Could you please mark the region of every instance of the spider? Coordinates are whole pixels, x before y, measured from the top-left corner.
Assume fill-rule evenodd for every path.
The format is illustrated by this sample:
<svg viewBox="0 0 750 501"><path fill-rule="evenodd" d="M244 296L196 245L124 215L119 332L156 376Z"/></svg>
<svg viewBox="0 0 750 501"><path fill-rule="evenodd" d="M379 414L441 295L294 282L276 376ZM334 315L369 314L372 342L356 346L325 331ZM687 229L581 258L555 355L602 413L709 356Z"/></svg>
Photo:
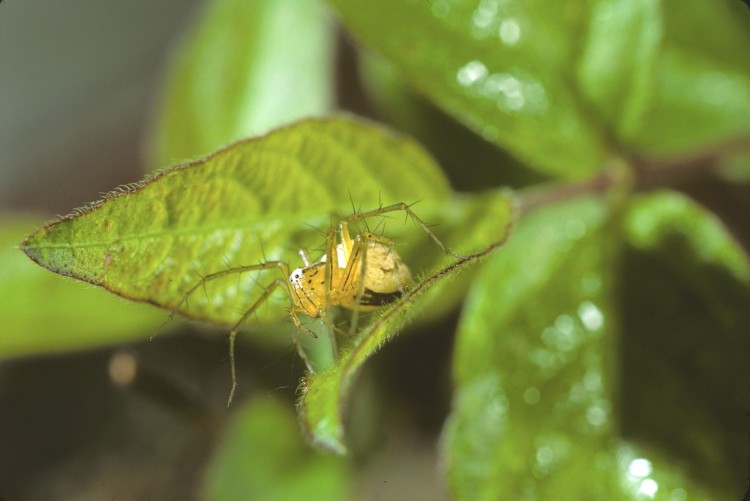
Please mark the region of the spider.
<svg viewBox="0 0 750 501"><path fill-rule="evenodd" d="M401 297L412 281L412 275L408 267L396 252L393 240L367 231L359 233L352 238L349 229L350 224L396 211L402 211L422 228L433 242L450 257L462 258L446 247L414 212L408 204L402 202L363 212L359 211L341 219L336 229L330 228L326 238L326 252L319 261L311 263L304 252L300 253L304 266L290 271L289 265L284 261L267 261L256 264L230 268L207 275L187 291L176 307L176 312L192 294L206 283L231 274L273 269L278 269L286 279L278 278L265 287L258 299L244 312L229 333L229 346L231 385L227 406L231 405L237 385L235 358L235 340L241 326L271 295L277 288L285 289L290 299L289 315L296 328L314 337L318 336L301 322L299 315L304 314L313 318L321 318L332 331L341 331L328 319L327 310L338 305L352 311L349 334L355 334L358 313L375 310Z"/></svg>

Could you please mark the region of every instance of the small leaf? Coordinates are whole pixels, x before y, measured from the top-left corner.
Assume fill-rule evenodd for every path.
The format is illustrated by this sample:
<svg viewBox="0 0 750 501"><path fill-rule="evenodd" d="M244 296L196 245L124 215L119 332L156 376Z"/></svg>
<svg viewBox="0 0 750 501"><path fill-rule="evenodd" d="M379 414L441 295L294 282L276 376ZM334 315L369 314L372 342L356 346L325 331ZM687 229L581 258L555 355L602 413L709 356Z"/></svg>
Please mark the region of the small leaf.
<svg viewBox="0 0 750 501"><path fill-rule="evenodd" d="M349 214L352 202L366 209L383 204L424 200L419 209L429 223L450 195L449 185L431 159L414 143L372 125L344 118L304 121L259 138L239 142L198 161L168 170L136 185L115 192L96 203L37 231L22 246L29 257L55 272L98 285L130 299L150 302L168 309L176 308L186 291L203 276L232 266L282 259L290 261L300 247L313 252L322 247L334 213ZM274 279L283 278L275 269L259 273L246 273L207 283L204 289L193 295L180 311L195 318L226 324L234 323ZM403 219L395 218L386 226L407 234L399 250L414 258L410 263L419 263L427 239L410 224L395 225ZM257 321L276 321L284 317L289 302L281 289L257 313Z"/></svg>
<svg viewBox="0 0 750 501"><path fill-rule="evenodd" d="M0 358L58 352L110 344L141 338L152 331L164 314L151 307L129 303L86 285L53 275L29 262L15 247L28 230L38 223L38 219L27 216L6 214L0 217L0 299L3 327L0 331Z"/></svg>
<svg viewBox="0 0 750 501"><path fill-rule="evenodd" d="M465 267L489 254L503 243L509 235L513 218L513 203L508 194L500 193L474 200L468 213L474 215L465 219L473 224L461 226L465 231L461 238L452 237L455 241L470 242L483 242L483 247L476 246L474 252L461 259L438 266L425 274L421 280L398 301L376 316L370 324L364 328L353 342L342 350L335 366L325 371L308 376L303 385L303 395L300 404L300 414L304 428L312 442L319 447L343 454L346 450L344 442L344 415L352 385L361 365L416 315L433 311L444 311L439 294L446 289L464 290L465 286L457 285L453 278Z"/></svg>
<svg viewBox="0 0 750 501"><path fill-rule="evenodd" d="M334 38L327 13L316 0L213 0L207 3L199 24L182 44L166 82L163 102L152 150L153 166L163 166L208 153L239 139L258 134L300 118L329 113L332 105Z"/></svg>
<svg viewBox="0 0 750 501"><path fill-rule="evenodd" d="M668 258L670 266L677 267L684 266L681 272L686 275L691 275L695 270L691 268L695 261L718 266L727 270L740 282L750 281L750 260L719 220L686 197L673 192L664 191L650 196L640 197L633 202L625 222L626 236L629 242L637 248L645 251L664 253L669 245L680 246L683 254L688 253L690 257L682 255L672 255Z"/></svg>
<svg viewBox="0 0 750 501"><path fill-rule="evenodd" d="M349 486L346 466L341 459L309 450L299 435L298 426L290 408L278 401L270 399L260 399L240 409L233 417L232 423L222 436L221 442L207 469L204 486L204 499L227 500L267 499L280 500L327 500L345 499Z"/></svg>

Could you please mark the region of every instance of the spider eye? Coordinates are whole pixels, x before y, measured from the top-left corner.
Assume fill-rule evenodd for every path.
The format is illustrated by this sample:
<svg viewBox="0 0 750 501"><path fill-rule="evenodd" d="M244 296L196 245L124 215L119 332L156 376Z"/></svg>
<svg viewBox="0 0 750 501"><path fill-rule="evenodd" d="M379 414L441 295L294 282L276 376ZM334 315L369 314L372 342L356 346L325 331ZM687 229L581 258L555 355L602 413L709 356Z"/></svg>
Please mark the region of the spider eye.
<svg viewBox="0 0 750 501"><path fill-rule="evenodd" d="M292 271L289 277L289 281L293 283L297 282L301 279L304 274L302 271L303 270L299 268Z"/></svg>

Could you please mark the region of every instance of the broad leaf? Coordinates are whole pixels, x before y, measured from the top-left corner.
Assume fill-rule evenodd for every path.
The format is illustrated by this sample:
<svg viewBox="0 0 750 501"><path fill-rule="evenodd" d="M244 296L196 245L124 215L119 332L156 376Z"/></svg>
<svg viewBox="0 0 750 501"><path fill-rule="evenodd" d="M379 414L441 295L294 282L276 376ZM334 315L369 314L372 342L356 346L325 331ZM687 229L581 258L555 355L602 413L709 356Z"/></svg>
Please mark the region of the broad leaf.
<svg viewBox="0 0 750 501"><path fill-rule="evenodd" d="M739 499L746 482L750 447L747 441L747 410L750 406L750 363L750 263L742 249L715 217L685 197L674 193L663 192L635 199L625 218L626 237L631 245L625 254L623 291L621 303L623 335L622 342L622 428L625 436L660 447L683 466L693 479L714 487L727 499Z"/></svg>
<svg viewBox="0 0 750 501"><path fill-rule="evenodd" d="M510 1L506 2L468 0L427 2L423 1L386 0L378 2L363 0L328 0L336 7L347 26L368 45L380 53L397 68L404 78L442 107L489 140L504 147L532 166L551 174L566 177L581 177L596 171L609 154L599 121L592 116L572 83L572 71L578 34L584 29L587 15L585 6L579 2Z"/></svg>
<svg viewBox="0 0 750 501"><path fill-rule="evenodd" d="M9 214L0 217L0 305L3 327L0 331L0 358L14 356L58 352L116 343L139 338L152 331L163 316L162 312L150 307L127 302L84 284L51 274L28 261L16 247L28 230L39 223L37 218Z"/></svg>
<svg viewBox="0 0 750 501"><path fill-rule="evenodd" d="M375 112L395 127L412 135L434 155L455 188L460 191L476 191L486 189L490 186L506 186L515 188L539 183L549 179L538 171L529 168L498 147L464 126L405 83L393 66L373 52L364 52L359 55L359 68L368 98L372 103ZM467 175L467 166L470 166L471 175Z"/></svg>
<svg viewBox="0 0 750 501"><path fill-rule="evenodd" d="M716 146L732 138L750 133L750 38L750 12L735 0L675 2L656 2L648 0L610 0L546 2L537 0L438 0L433 2L388 0L375 3L364 0L330 0L353 33L393 64L406 81L487 139L507 149L524 162L548 174L563 177L582 177L600 170L604 160L624 152L658 156L684 154Z"/></svg>
<svg viewBox="0 0 750 501"><path fill-rule="evenodd" d="M457 387L453 409L443 440L450 489L456 499L557 499L562 491L572 499L638 499L644 496L666 499L687 492L699 499L710 497L663 451L630 443L621 436L620 384L643 386L649 381L640 379L621 383L618 356L620 329L614 303L615 227L605 201L594 199L583 199L540 210L523 219L511 242L488 262L474 283L460 323L453 371Z"/></svg>
<svg viewBox="0 0 750 501"><path fill-rule="evenodd" d="M36 232L23 243L23 250L33 259L53 271L99 285L125 297L173 309L200 277L232 266L282 259L297 264L297 249L307 249L315 259L315 249L324 249L325 233L333 220L332 213L349 214L352 202L362 209L375 208L381 203L424 201L416 209L429 223L466 224L466 214L451 210L461 204L445 205L451 192L442 174L423 150L408 140L371 125L344 118L303 121L263 137L240 142L203 159L161 173L134 186L127 187ZM283 278L275 269L212 281L182 305L181 311L196 318L222 323L234 323L274 279ZM385 224L386 233L405 236L398 239L399 251L412 266L427 265L429 242L424 233L400 215L370 224ZM281 288L258 312L257 321L276 321L284 317L289 301Z"/></svg>
<svg viewBox="0 0 750 501"><path fill-rule="evenodd" d="M344 438L344 417L351 388L361 365L405 325L408 320L419 314L427 315L445 310L444 299L436 293L447 288L463 292L465 285L456 284L455 276L475 262L485 257L505 242L509 235L514 217L512 200L508 194L499 193L494 195L475 199L472 203L474 216L459 241L474 243L473 252L463 258L444 263L423 274L421 279L397 302L375 316L371 323L361 330L356 339L342 349L337 363L328 370L308 376L303 385L303 395L300 404L300 412L303 426L311 441L319 447L343 454L346 450Z"/></svg>
<svg viewBox="0 0 750 501"><path fill-rule="evenodd" d="M206 6L200 21L180 47L166 82L162 107L152 148L152 165L160 167L208 153L242 138L263 133L275 127L303 117L325 114L330 111L332 100L332 61L334 53L333 35L327 14L318 1L312 0L211 0Z"/></svg>

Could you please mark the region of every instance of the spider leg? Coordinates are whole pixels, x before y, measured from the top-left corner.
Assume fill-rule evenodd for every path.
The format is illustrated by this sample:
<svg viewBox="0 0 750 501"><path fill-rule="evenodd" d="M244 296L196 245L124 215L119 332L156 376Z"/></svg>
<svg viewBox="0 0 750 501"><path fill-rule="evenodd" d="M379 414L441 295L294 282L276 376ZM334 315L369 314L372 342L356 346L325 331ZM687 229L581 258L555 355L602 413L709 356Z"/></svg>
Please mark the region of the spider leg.
<svg viewBox="0 0 750 501"><path fill-rule="evenodd" d="M332 322L328 314L328 307L338 304L339 298L334 297L333 291L340 292L342 284L341 280L345 279L351 259L353 242L350 236L346 223L340 223L338 230L338 235L341 240L341 244L337 246L336 241L337 232L333 229L329 230L326 243L325 290L325 307L319 313L320 318L329 330L333 359L337 360L338 356L336 333L347 334ZM341 265L342 260L348 266L342 269Z"/></svg>
<svg viewBox="0 0 750 501"><path fill-rule="evenodd" d="M299 332L303 331L313 337L318 338L317 334L304 325L299 318L294 310L291 310L290 315L295 327L292 337L296 347L297 353L304 362L306 367L310 373L317 372L299 337ZM320 312L320 318L329 330L331 334L329 337L333 360L336 360L338 355L335 333L341 330L332 323L325 310Z"/></svg>
<svg viewBox="0 0 750 501"><path fill-rule="evenodd" d="M333 323L333 322L329 317L327 310L320 311L320 319L326 326L329 330L329 336L330 344L332 351L332 356L335 362L338 358L338 353L336 335L338 333L343 333L343 331Z"/></svg>
<svg viewBox="0 0 750 501"><path fill-rule="evenodd" d="M338 285L339 290L344 291L348 291L351 287L353 281L358 277L354 301L353 305L359 305L364 295L365 276L366 274L367 244L369 240L361 235L360 235L353 241L349 239L351 249L347 261L347 265L343 272L342 280ZM355 307L352 310L348 334L351 338L356 332L359 314L359 310ZM344 221L341 225L346 228ZM349 237L348 230L346 236Z"/></svg>
<svg viewBox="0 0 750 501"><path fill-rule="evenodd" d="M282 279L277 279L265 288L263 292L251 307L245 311L238 321L233 326L229 334L229 349L231 377L231 388L227 403L227 408L231 405L237 385L235 354L235 343L237 335L243 323L267 300L277 287L286 287L286 283Z"/></svg>
<svg viewBox="0 0 750 501"><path fill-rule="evenodd" d="M367 211L355 213L342 219L342 223L350 223L392 212L398 211L402 211L409 217L419 226L423 229L430 239L446 254L452 257L460 259L466 257L453 252L440 241L437 237L430 229L428 225L412 210L410 205L402 202Z"/></svg>
<svg viewBox="0 0 750 501"><path fill-rule="evenodd" d="M245 272L278 269L286 278L289 274L289 267L284 261L267 261L258 264L235 267L208 274L186 291L173 310L165 323L173 319L180 309L197 290L204 287L209 282L235 274L240 274ZM229 334L229 350L232 385L226 406L230 406L234 396L237 384L235 356L235 340L241 326L270 296L277 287L287 287L287 281L280 279L276 279L266 287L250 308L246 310L233 327Z"/></svg>
<svg viewBox="0 0 750 501"><path fill-rule="evenodd" d="M234 274L239 274L251 271L255 271L271 269L280 269L285 276L289 275L288 265L284 262L278 261L268 261L252 265L248 265L230 268L206 275L199 281L186 291L171 312L169 316L162 326L168 322L173 320L182 306L186 305L189 298L199 289L205 287L206 283Z"/></svg>
<svg viewBox="0 0 750 501"><path fill-rule="evenodd" d="M289 310L290 317L295 327L292 335L292 339L295 345L298 354L305 364L306 368L310 373L314 373L315 369L311 360L306 352L302 343L299 339L299 333L301 330L313 338L317 339L318 335L302 323L294 309Z"/></svg>
<svg viewBox="0 0 750 501"><path fill-rule="evenodd" d="M329 229L326 239L325 264L324 271L325 303L326 307L331 304L331 292L334 284L338 282L339 276L339 267L338 252L336 244L336 234L333 229Z"/></svg>

